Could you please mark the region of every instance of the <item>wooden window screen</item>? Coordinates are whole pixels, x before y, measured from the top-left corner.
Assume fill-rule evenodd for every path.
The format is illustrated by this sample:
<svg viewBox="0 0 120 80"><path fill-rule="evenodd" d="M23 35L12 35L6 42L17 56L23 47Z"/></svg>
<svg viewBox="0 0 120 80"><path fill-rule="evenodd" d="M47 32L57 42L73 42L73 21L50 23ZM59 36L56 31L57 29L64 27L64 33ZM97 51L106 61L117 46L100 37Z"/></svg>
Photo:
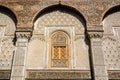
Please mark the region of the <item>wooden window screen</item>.
<svg viewBox="0 0 120 80"><path fill-rule="evenodd" d="M69 40L68 42L68 36L65 32L61 31L56 31L58 32L53 33L51 40L51 67L69 67L69 53L68 44Z"/></svg>

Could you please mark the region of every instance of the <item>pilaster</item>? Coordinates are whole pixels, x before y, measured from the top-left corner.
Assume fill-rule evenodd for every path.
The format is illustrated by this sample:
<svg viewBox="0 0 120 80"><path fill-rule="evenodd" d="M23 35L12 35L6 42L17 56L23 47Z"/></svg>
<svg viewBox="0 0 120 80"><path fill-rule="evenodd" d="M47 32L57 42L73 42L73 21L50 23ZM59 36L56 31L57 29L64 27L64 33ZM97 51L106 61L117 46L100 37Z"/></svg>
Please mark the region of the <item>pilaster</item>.
<svg viewBox="0 0 120 80"><path fill-rule="evenodd" d="M26 59L27 49L29 38L30 40L31 32L29 31L16 31L16 46L13 62L11 75L11 79L9 80L25 80L25 69Z"/></svg>
<svg viewBox="0 0 120 80"><path fill-rule="evenodd" d="M102 49L102 41L103 33L102 26L98 25L95 26L89 27L88 28L88 34L90 39L91 45L92 60L93 62L92 61L93 65L94 79L97 80L108 80L108 77L106 68L104 60L104 57Z"/></svg>

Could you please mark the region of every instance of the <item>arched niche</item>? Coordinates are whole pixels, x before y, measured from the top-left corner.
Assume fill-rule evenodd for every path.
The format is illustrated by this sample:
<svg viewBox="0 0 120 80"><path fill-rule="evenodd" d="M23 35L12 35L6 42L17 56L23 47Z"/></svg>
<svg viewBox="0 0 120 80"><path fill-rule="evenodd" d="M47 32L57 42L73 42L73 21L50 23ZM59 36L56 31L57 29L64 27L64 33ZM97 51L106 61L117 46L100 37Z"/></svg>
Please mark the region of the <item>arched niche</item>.
<svg viewBox="0 0 120 80"><path fill-rule="evenodd" d="M85 28L86 26L86 20L84 16L82 15L84 14L82 14L76 9L70 6L61 4L55 4L57 5L52 5L45 8L38 13L35 17L33 21L34 24L38 18L46 13L47 13L57 10L69 12L73 12L78 15L78 20L80 20L84 26ZM73 14L72 14L70 15L77 16ZM76 18L77 18L77 17L76 16ZM82 18L79 18L80 17Z"/></svg>
<svg viewBox="0 0 120 80"><path fill-rule="evenodd" d="M49 62L50 58L51 48L51 34L58 31L62 31L66 32L69 36L69 41L70 41L69 45L70 53L70 62L71 66L66 69L68 69L72 68L73 69L90 70L89 61L88 46L86 43L86 21L85 19L80 12L76 11L74 8L60 4L56 5L50 6L42 10L36 17L34 23L33 31L33 35L30 41L28 48L27 65L27 69L45 69L43 68L51 69L50 65L52 64ZM62 68L58 68L56 69L60 69ZM34 61L33 59L34 57Z"/></svg>
<svg viewBox="0 0 120 80"><path fill-rule="evenodd" d="M16 16L9 8L2 6L0 6L0 23L1 27L3 24L5 27L5 35L14 36L15 28L16 30L17 20Z"/></svg>
<svg viewBox="0 0 120 80"><path fill-rule="evenodd" d="M14 41L13 38L14 40L14 35L16 28L17 20L15 15L11 10L6 7L2 6L0 6L0 47L1 45L0 50L0 62L1 60L0 65L0 70L10 70L11 68L12 61L14 49L15 49L14 45Z"/></svg>
<svg viewBox="0 0 120 80"><path fill-rule="evenodd" d="M56 31L52 33L51 36L50 43L51 41L50 46L50 53L51 51L50 56L50 60L49 58L50 62L49 60L50 64L50 67L53 68L69 68L70 66L70 60L69 62L70 58L70 55L69 57L70 53L70 40L68 34L65 33L67 32L61 31Z"/></svg>
<svg viewBox="0 0 120 80"><path fill-rule="evenodd" d="M103 51L105 58L105 63L107 67L108 70L120 70L119 65L120 67L119 62L119 51L118 51L119 49L117 48L120 43L120 5L116 5L118 6L115 6L109 9L105 14L103 18L103 23L102 21L103 25L104 32L103 41Z"/></svg>
<svg viewBox="0 0 120 80"><path fill-rule="evenodd" d="M114 6L108 9L104 14L102 20L103 20L108 16L116 12L119 12L120 11L120 7L119 9L120 5L115 5L117 6Z"/></svg>
<svg viewBox="0 0 120 80"><path fill-rule="evenodd" d="M113 31L114 33L113 28L115 26L116 26L120 25L120 5L116 5L118 6L115 6L111 8L107 11L106 12L103 17L103 21L102 24L103 22L104 33L107 34L114 34Z"/></svg>

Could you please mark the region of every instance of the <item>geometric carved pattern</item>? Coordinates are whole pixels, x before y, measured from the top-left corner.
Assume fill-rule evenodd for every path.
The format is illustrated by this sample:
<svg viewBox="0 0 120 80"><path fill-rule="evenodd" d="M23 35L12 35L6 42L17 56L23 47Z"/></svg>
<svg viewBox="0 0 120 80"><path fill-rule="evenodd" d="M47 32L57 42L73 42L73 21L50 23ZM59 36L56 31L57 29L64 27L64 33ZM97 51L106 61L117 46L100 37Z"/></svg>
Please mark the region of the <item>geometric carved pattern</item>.
<svg viewBox="0 0 120 80"><path fill-rule="evenodd" d="M80 22L76 17L71 15L72 14L74 14L69 12L64 12L57 10L46 14L45 14L42 16L36 21L37 23L34 30L34 34L44 34L45 28L43 27L49 26L47 27L53 26L57 27L57 26L61 27L62 26L66 27L67 26L72 26L73 27L74 25L75 29L75 33L77 34L84 33L84 28Z"/></svg>
<svg viewBox="0 0 120 80"><path fill-rule="evenodd" d="M43 79L47 80L48 79L49 80L54 79L52 80L56 79L65 80L63 79L72 80L70 79L74 80L78 79L79 80L91 80L90 71L86 71L72 70L74 71L70 70L47 70L39 71L41 70L37 71L34 71L30 70L28 71L27 72L27 79L29 80L33 79L34 80L39 79L37 80Z"/></svg>
<svg viewBox="0 0 120 80"><path fill-rule="evenodd" d="M108 71L108 76L110 80L120 80L120 71Z"/></svg>
<svg viewBox="0 0 120 80"><path fill-rule="evenodd" d="M2 70L0 70L0 80L9 79L10 75L10 71Z"/></svg>
<svg viewBox="0 0 120 80"><path fill-rule="evenodd" d="M69 55L68 50L68 45L67 47L68 43L68 39L67 34L62 31L56 31L58 32L54 32L51 38L51 47L52 45L51 49L52 47L51 51L52 49L51 54L51 67L68 67L68 58L69 60L68 53Z"/></svg>
<svg viewBox="0 0 120 80"><path fill-rule="evenodd" d="M109 37L105 37L107 38L104 38L103 43L103 51L105 58L105 63L107 67L108 70L117 69L119 69L120 68L118 63L119 61L119 56L117 47L117 43L116 40Z"/></svg>
<svg viewBox="0 0 120 80"><path fill-rule="evenodd" d="M11 67L13 55L14 50L14 46L12 41L13 39L13 37L6 37L8 38L4 37L3 38L1 43L1 47L0 60L0 69L10 69Z"/></svg>

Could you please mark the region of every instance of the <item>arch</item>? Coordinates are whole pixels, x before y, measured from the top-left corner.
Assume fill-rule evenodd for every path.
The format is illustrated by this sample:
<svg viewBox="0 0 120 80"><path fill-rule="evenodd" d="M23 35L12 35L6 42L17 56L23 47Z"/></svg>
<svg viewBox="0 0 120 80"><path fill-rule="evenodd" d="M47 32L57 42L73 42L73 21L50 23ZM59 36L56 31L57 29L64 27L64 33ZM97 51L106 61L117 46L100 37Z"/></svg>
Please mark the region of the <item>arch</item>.
<svg viewBox="0 0 120 80"><path fill-rule="evenodd" d="M108 15L115 13L115 12L119 12L120 10L120 5L115 5L117 6L113 6L107 10L105 12L102 18L102 22Z"/></svg>
<svg viewBox="0 0 120 80"><path fill-rule="evenodd" d="M84 17L78 10L75 9L75 8L69 6L63 5L62 4L56 4L56 5L49 6L40 11L36 16L34 20L34 31L33 31L33 35L36 35L36 34L44 34L42 36L47 35L45 37L48 37L46 39L49 39L49 41L48 40L46 42L47 45L50 45L46 47L46 52L44 53L51 54L51 42L50 39L51 39L52 32L55 32L57 29L58 31L61 30L62 31L63 30L64 33L64 30L66 31L66 34L68 35L68 38L70 38L70 42L73 42L73 37L74 37L74 35L79 35L79 34L82 34L84 37L83 40L82 40L84 44L84 45L90 45L88 44L89 42L88 42L89 41L87 37L89 37L87 36L87 29L86 29L87 27L86 27L86 21ZM52 16L54 16L53 13L56 13L57 12L57 15L59 13L61 17L61 13L64 14L66 16L66 15L69 15L70 16L70 18L68 17L69 20L68 21L71 22L72 24L69 24L66 22L67 24L64 25L64 24L62 26L61 25L59 26L59 23L55 23L55 26L54 26L54 24L52 25L52 23L48 22L48 25L47 23L46 20L49 20L49 18L51 18L51 15L48 14L52 14ZM74 54L74 50L72 47L74 45L74 43L71 43L69 44L70 46L69 46L70 54L71 54L70 56L71 56L76 54ZM51 57L48 57L48 55L47 55L48 59L45 61L48 62L48 65L46 65L46 67L51 67ZM73 62L75 61L71 59L70 59L71 63L69 67L73 67ZM76 40L76 42L75 45L78 46L76 45L77 43L82 43L80 41ZM68 25L68 27L70 26L69 30L68 29L67 27L66 28L64 26ZM77 26L76 23L75 24L73 24L73 22L72 21L77 22ZM74 29L74 31L73 32L69 33L69 30L72 31ZM52 29L52 27L56 27L56 28ZM52 18L53 20L50 20L53 21L54 20L54 18ZM58 17L55 18L60 19ZM56 27L56 25L58 25L58 27ZM37 31L37 30L41 30L41 31ZM64 67L64 68L68 68L68 67ZM73 18L73 20L70 19ZM71 26L71 25L74 25L74 26ZM88 47L85 48L88 49ZM86 53L89 51L86 51ZM88 65L88 64L85 64L85 65ZM44 18L45 20L43 20ZM59 22L59 20L57 20ZM49 29L51 27L51 29ZM63 27L62 29L61 27ZM72 27L74 27L73 29ZM75 49L76 51L77 49ZM79 52L77 54L79 54ZM79 66L78 68L80 68ZM46 28L43 28L46 27ZM54 66L56 68L57 66L56 67ZM48 16L46 17L46 16ZM67 19L66 17L65 17ZM39 22L39 21L41 21ZM45 31L45 30L47 30ZM77 31L77 30L79 30ZM80 33L80 32L82 32ZM81 54L83 54L81 53ZM75 57L73 56L73 57ZM60 67L60 68L62 68ZM48 17L49 17L49 18ZM48 19L47 18L48 18ZM64 18L63 18L64 19ZM61 24L61 23L60 23ZM38 26L39 25L39 26ZM60 27L60 28L59 28ZM79 29L80 29L80 30ZM53 33L54 34L54 33ZM67 33L68 33L68 34ZM76 37L77 38L77 37ZM88 60L88 59L87 59ZM79 64L78 64L79 65Z"/></svg>
<svg viewBox="0 0 120 80"><path fill-rule="evenodd" d="M13 11L8 8L4 6L1 6L0 4L0 12L6 14L8 16L14 21L15 25L17 25L17 18Z"/></svg>
<svg viewBox="0 0 120 80"><path fill-rule="evenodd" d="M67 33L64 31L56 31L52 33L50 39L51 37L51 44L50 49L51 47L50 61L51 68L69 68L70 66L70 60L69 62L70 58L69 56L70 54L70 48L69 50L70 46L69 44L70 40L69 42L69 37Z"/></svg>
<svg viewBox="0 0 120 80"><path fill-rule="evenodd" d="M61 4L57 4L55 5L49 6L40 11L35 17L33 21L33 23L41 16L45 14L45 13L49 13L56 10L59 10L64 12L64 11L68 12L72 12L73 13L78 15L76 16L72 14L71 15L75 16L78 20L82 22L82 23L85 27L86 29L86 20L84 16L76 9L70 6L65 5Z"/></svg>
<svg viewBox="0 0 120 80"><path fill-rule="evenodd" d="M50 33L51 37L54 33L58 32L62 32L65 33L68 37L69 38L70 38L70 34L67 32L63 30L58 29L60 30L56 30Z"/></svg>

